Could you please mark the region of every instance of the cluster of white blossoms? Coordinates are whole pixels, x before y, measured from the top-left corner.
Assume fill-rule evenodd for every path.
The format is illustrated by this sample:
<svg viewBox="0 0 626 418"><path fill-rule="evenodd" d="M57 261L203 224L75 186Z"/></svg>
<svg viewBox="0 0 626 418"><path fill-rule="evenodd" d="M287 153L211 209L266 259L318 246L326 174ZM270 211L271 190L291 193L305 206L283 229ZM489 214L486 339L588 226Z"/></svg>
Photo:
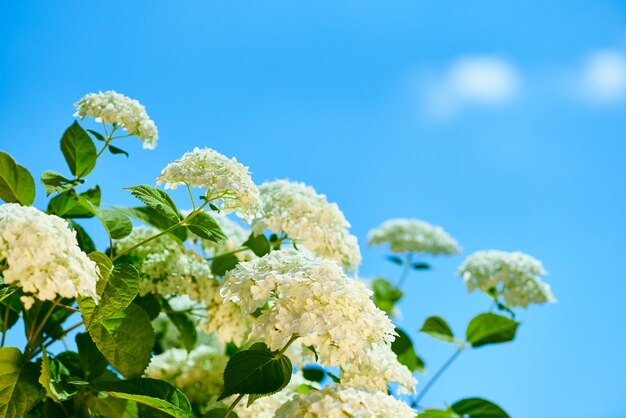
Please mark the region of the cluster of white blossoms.
<svg viewBox="0 0 626 418"><path fill-rule="evenodd" d="M381 391L362 389L340 385L336 385L317 391L311 391L305 394L299 394L284 404L276 411L275 418L343 418L347 417L360 418L412 418L416 417L416 412L405 403Z"/></svg>
<svg viewBox="0 0 626 418"><path fill-rule="evenodd" d="M189 354L186 349L173 348L153 357L145 373L147 377L164 380L180 388L192 402L204 403L219 395L223 389L223 373L228 360L223 346L198 345Z"/></svg>
<svg viewBox="0 0 626 418"><path fill-rule="evenodd" d="M214 204L221 204L220 209L226 214L234 212L245 220L250 221L259 215L261 207L258 189L252 180L248 168L240 163L234 158L230 159L215 150L208 148L201 149L196 147L192 152L185 153L182 157L166 166L156 180L157 184L165 183L165 189L175 189L182 184L191 187L206 188L206 199Z"/></svg>
<svg viewBox="0 0 626 418"><path fill-rule="evenodd" d="M409 252L436 255L442 254L449 255L461 253L461 249L456 240L452 237L442 228L417 219L410 219L399 218L387 220L377 228L370 231L368 235L368 244L373 246L388 243L392 252L399 253Z"/></svg>
<svg viewBox="0 0 626 418"><path fill-rule="evenodd" d="M303 378L302 373L296 373L291 376L290 382L281 391L269 396L263 397L257 400L247 408L244 402L240 402L234 410L240 418L273 418L277 410L284 404L292 399L299 393L299 389L304 386L311 390L321 389L318 383L309 381Z"/></svg>
<svg viewBox="0 0 626 418"><path fill-rule="evenodd" d="M25 294L21 299L26 309L30 309L35 299L44 300L53 300L59 296L66 298L74 298L78 296L90 296L97 302L99 298L96 292L96 283L98 279L98 269L95 263L79 248L74 231L70 230L66 221L56 216L46 214L32 207L27 207L12 203L0 205L0 262L6 266L0 271L0 276L6 284L12 284L21 288Z"/></svg>
<svg viewBox="0 0 626 418"><path fill-rule="evenodd" d="M308 258L302 253L292 249L271 252L260 259L240 263L232 270L228 272L223 282L222 294L224 298L238 304L245 315L262 309L251 329L250 340L260 339L272 350L281 350L293 335L299 335L298 341L304 345L314 347L319 356L319 363L325 366L345 366L367 360L367 351L373 344L390 344L395 335L394 326L386 315L374 305L370 298L372 292L362 283L348 277L340 266L334 262L318 258Z"/></svg>
<svg viewBox="0 0 626 418"><path fill-rule="evenodd" d="M120 126L128 132L128 135L136 135L143 143L143 148L148 149L155 149L158 138L158 133L156 125L149 117L145 110L144 106L137 101L114 91L103 92L87 94L76 103L74 105L77 110L74 116L83 119L88 116L95 118L97 122L101 122L107 124L115 124Z"/></svg>
<svg viewBox="0 0 626 418"><path fill-rule="evenodd" d="M350 225L336 203L329 203L325 195L319 194L311 187L301 183L283 180L264 183L259 187L264 215L253 222L253 229L259 233L267 229L277 233L284 231L289 237L307 248L318 256L343 264L346 268L356 271L361 261L361 256L357 238L349 233Z"/></svg>
<svg viewBox="0 0 626 418"><path fill-rule="evenodd" d="M542 304L556 301L548 284L541 281L540 276L547 274L541 262L531 256L521 252L509 252L493 250L477 252L467 257L459 268L458 272L463 278L470 292L478 289L487 292L493 289L502 297L506 305L510 307L521 306L525 308L531 303Z"/></svg>

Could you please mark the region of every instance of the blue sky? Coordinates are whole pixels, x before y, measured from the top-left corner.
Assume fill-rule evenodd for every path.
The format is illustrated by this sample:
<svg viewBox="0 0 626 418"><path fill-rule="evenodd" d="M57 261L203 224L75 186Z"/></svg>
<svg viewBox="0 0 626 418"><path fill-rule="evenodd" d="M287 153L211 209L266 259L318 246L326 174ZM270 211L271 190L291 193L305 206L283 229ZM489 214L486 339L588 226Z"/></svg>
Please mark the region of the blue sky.
<svg viewBox="0 0 626 418"><path fill-rule="evenodd" d="M465 255L481 249L523 250L543 260L559 303L518 313L522 323L516 343L466 352L423 401L435 407L462 397L480 395L500 403L513 417L626 417L624 373L626 267L623 262L626 203L626 145L624 140L626 101L626 3L618 1L337 2L320 0L315 2L167 1L135 2L0 2L0 147L36 174L46 169L65 170L57 141L72 119L72 104L87 92L112 89L140 100L159 127L161 140L155 152L143 151L135 138L120 144L132 157L107 156L92 175L92 181L107 185L102 200L109 204L133 204L124 186L151 182L166 164L196 146L210 146L249 165L257 182L285 177L309 183L341 206L362 243L365 260L360 275L397 277L397 268L384 261L385 250L365 248L366 231L390 217L417 217L445 227L466 249L462 256L433 260L435 271L413 275L408 284L401 324L411 332L432 373L450 354L450 348L415 333L427 315L442 314L460 335L469 319L490 305L484 295L468 295L454 271Z"/></svg>

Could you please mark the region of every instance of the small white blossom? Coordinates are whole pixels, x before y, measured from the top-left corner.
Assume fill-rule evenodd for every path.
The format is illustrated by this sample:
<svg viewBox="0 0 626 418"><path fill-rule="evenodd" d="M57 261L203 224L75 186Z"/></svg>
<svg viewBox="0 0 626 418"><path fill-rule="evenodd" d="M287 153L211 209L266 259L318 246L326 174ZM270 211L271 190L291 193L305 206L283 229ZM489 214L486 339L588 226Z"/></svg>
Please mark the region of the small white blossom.
<svg viewBox="0 0 626 418"><path fill-rule="evenodd" d="M388 220L376 228L370 231L368 235L368 244L372 246L388 243L392 252L399 253L407 252L422 253L437 255L441 254L450 255L460 253L461 249L457 241L446 232L442 228L417 219L408 219L398 218Z"/></svg>
<svg viewBox="0 0 626 418"><path fill-rule="evenodd" d="M156 180L157 184L165 183L165 189L175 189L180 185L205 188L207 200L215 204L221 202L221 210L226 214L234 212L244 219L249 221L260 214L260 208L259 191L251 179L248 167L241 164L234 158L230 159L216 151L209 148L200 149L196 147L192 152L185 153L182 157L166 166Z"/></svg>
<svg viewBox="0 0 626 418"><path fill-rule="evenodd" d="M387 316L374 305L370 298L371 292L363 283L349 278L338 264L319 258L311 259L292 249L271 252L260 259L240 263L225 276L222 292L224 298L238 304L246 315L262 308L253 325L250 340L259 339L264 342L273 350L281 349L294 334L300 335L298 341L306 346L313 346L319 355L319 363L325 366L341 366L357 363L367 357L366 352L373 344L390 343L395 337L394 327Z"/></svg>
<svg viewBox="0 0 626 418"><path fill-rule="evenodd" d="M541 281L540 276L547 274L541 262L531 256L521 252L508 252L493 250L477 252L467 257L458 270L458 274L462 276L470 292L478 289L487 292L493 289L502 297L506 305L510 307L521 306L525 308L531 303L542 304L556 301L547 283Z"/></svg>
<svg viewBox="0 0 626 418"><path fill-rule="evenodd" d="M416 412L403 402L383 392L338 385L328 387L319 391L312 391L295 397L280 407L276 413L275 418L344 418L348 417L357 418L412 418L416 417Z"/></svg>
<svg viewBox="0 0 626 418"><path fill-rule="evenodd" d="M88 296L94 298L97 302L99 298L96 292L96 284L98 277L98 267L79 247L74 232L68 226L66 221L54 215L48 215L34 208L10 203L0 205L0 263L5 264L0 274L5 283L21 287L25 295L21 298L27 309L34 303L34 299L45 300L53 300L59 296L66 298L74 298L78 296Z"/></svg>
<svg viewBox="0 0 626 418"><path fill-rule="evenodd" d="M326 196L318 193L311 187L301 183L282 180L264 183L260 187L264 215L254 221L253 227L258 233L268 229L276 233L283 231L292 239L297 241L317 255L342 264L347 268L356 271L361 261L361 255L356 237L349 233L350 225L336 203L329 203Z"/></svg>
<svg viewBox="0 0 626 418"><path fill-rule="evenodd" d="M114 91L108 91L88 94L82 98L74 105L77 110L74 116L83 119L88 116L95 118L97 122L101 122L107 124L115 124L120 126L128 132L128 135L136 135L143 143L143 148L148 149L155 149L158 138L158 133L156 125L149 117L145 110L144 106L137 101Z"/></svg>

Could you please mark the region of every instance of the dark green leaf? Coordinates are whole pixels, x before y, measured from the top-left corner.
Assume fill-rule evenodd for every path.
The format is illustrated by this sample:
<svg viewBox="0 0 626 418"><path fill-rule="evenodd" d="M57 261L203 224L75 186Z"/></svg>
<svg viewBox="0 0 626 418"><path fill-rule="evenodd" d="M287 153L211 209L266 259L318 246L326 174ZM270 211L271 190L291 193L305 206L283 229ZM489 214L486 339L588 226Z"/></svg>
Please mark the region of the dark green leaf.
<svg viewBox="0 0 626 418"><path fill-rule="evenodd" d="M38 381L40 373L40 367L38 364L25 362L23 354L15 347L2 347L0 350L0 389L0 416L8 418L21 418L37 404L45 395L45 391Z"/></svg>
<svg viewBox="0 0 626 418"><path fill-rule="evenodd" d="M104 142L106 141L105 137L96 131L89 129L85 130L90 133L98 140Z"/></svg>
<svg viewBox="0 0 626 418"><path fill-rule="evenodd" d="M384 278L377 278L372 281L371 287L373 291L372 299L377 307L385 312L389 315L391 315L397 302L402 298L403 294L402 290L396 287Z"/></svg>
<svg viewBox="0 0 626 418"><path fill-rule="evenodd" d="M117 147L115 147L111 145L109 145L108 150L113 154L123 154L127 157L129 157L129 153Z"/></svg>
<svg viewBox="0 0 626 418"><path fill-rule="evenodd" d="M133 302L139 305L146 313L151 320L154 320L159 314L161 310L161 305L154 295L154 294L150 293L143 296L137 296Z"/></svg>
<svg viewBox="0 0 626 418"><path fill-rule="evenodd" d="M225 415L228 409L226 408L217 408L211 410L204 414L202 418L223 418ZM231 412L229 416L227 417L232 418L238 418L238 416L235 412Z"/></svg>
<svg viewBox="0 0 626 418"><path fill-rule="evenodd" d="M132 223L128 217L122 212L116 209L102 209L88 202L87 202L92 211L101 222L111 239L120 239L129 235L132 231Z"/></svg>
<svg viewBox="0 0 626 418"><path fill-rule="evenodd" d="M321 382L325 378L326 374L325 370L319 367L312 366L308 366L302 369L302 374L305 379L316 382Z"/></svg>
<svg viewBox="0 0 626 418"><path fill-rule="evenodd" d="M258 235L253 232L249 237L242 245L247 247L251 249L257 257L262 257L270 252L270 246L269 242L266 237L262 234L258 234Z"/></svg>
<svg viewBox="0 0 626 418"><path fill-rule="evenodd" d="M93 389L112 397L134 401L138 403L143 404L177 418L189 418L192 412L190 403L184 393L175 387L166 382L159 380L147 378L135 378L131 379L118 381L93 383L91 386Z"/></svg>
<svg viewBox="0 0 626 418"><path fill-rule="evenodd" d="M270 351L266 349L252 349L241 351L230 358L224 372L224 389L218 400L218 401L234 394L242 394L269 395L281 390L289 383L292 373L292 365L290 360L287 356Z"/></svg>
<svg viewBox="0 0 626 418"><path fill-rule="evenodd" d="M211 270L213 275L223 277L226 272L232 269L238 264L239 260L235 255L231 254L227 254L223 255L214 257L211 261Z"/></svg>
<svg viewBox="0 0 626 418"><path fill-rule="evenodd" d="M68 219L68 224L76 233L76 237L79 247L86 253L90 253L96 251L96 248L94 242L82 226L70 219Z"/></svg>
<svg viewBox="0 0 626 418"><path fill-rule="evenodd" d="M404 263L404 262L400 257L392 255L388 256L387 255L387 260L399 265L403 265Z"/></svg>
<svg viewBox="0 0 626 418"><path fill-rule="evenodd" d="M77 178L81 178L87 176L93 169L95 165L97 152L94 143L85 130L75 121L64 133L61 140L61 149L70 170Z"/></svg>
<svg viewBox="0 0 626 418"><path fill-rule="evenodd" d="M139 207L129 208L116 206L115 208L129 216L163 231L176 224L162 215L155 210L149 207ZM186 241L188 236L186 227L182 226L171 231L170 234L179 240L181 243Z"/></svg>
<svg viewBox="0 0 626 418"><path fill-rule="evenodd" d="M189 353L195 347L197 340L197 332L195 324L188 315L178 312L168 310L167 315L179 332L184 347Z"/></svg>
<svg viewBox="0 0 626 418"><path fill-rule="evenodd" d="M327 374L330 379L336 384L340 384L341 382L339 377L332 373L327 371Z"/></svg>
<svg viewBox="0 0 626 418"><path fill-rule="evenodd" d="M227 238L224 234L219 225L210 215L205 212L200 212L190 220L186 221L186 224L191 232L201 238L216 242L224 242Z"/></svg>
<svg viewBox="0 0 626 418"><path fill-rule="evenodd" d="M91 338L88 333L78 333L75 338L76 343L78 350L79 359L81 367L84 372L87 379L93 379L98 377L103 374L109 364L102 354L98 351L97 347Z"/></svg>
<svg viewBox="0 0 626 418"><path fill-rule="evenodd" d="M47 212L65 218L90 218L94 216L93 211L86 205L90 204L95 206L99 206L101 201L101 191L98 185L78 195L75 190L69 190L58 195L52 198L48 205Z"/></svg>
<svg viewBox="0 0 626 418"><path fill-rule="evenodd" d="M412 263L411 267L415 270L427 270L431 268L431 267L429 264L421 262L414 262L416 263Z"/></svg>
<svg viewBox="0 0 626 418"><path fill-rule="evenodd" d="M15 325L20 317L20 313L22 305L19 299L21 295L21 290L3 284L2 291L2 297L0 300L0 328L8 330ZM5 323L5 318L6 320L6 326Z"/></svg>
<svg viewBox="0 0 626 418"><path fill-rule="evenodd" d="M8 153L0 152L0 198L8 203L19 203L26 206L30 205L34 202L35 196L35 183L33 178L27 169L22 166L17 164L13 158Z"/></svg>
<svg viewBox="0 0 626 418"><path fill-rule="evenodd" d="M519 323L513 320L503 316L491 313L483 313L472 319L467 327L466 336L467 341L475 348L485 345L490 344L509 342L515 338L516 331Z"/></svg>
<svg viewBox="0 0 626 418"><path fill-rule="evenodd" d="M391 347L393 352L397 355L399 362L414 372L424 373L425 367L423 360L416 354L413 343L408 335L400 328L396 327L396 332L399 334L393 342Z"/></svg>
<svg viewBox="0 0 626 418"><path fill-rule="evenodd" d="M451 407L456 413L464 417L471 418L509 418L509 415L497 405L487 400L479 398L467 398L455 402Z"/></svg>
<svg viewBox="0 0 626 418"><path fill-rule="evenodd" d="M125 189L130 191L132 195L148 206L153 209L166 218L173 224L178 223L181 219L177 208L174 202L170 196L162 190L146 185L135 186L126 188Z"/></svg>
<svg viewBox="0 0 626 418"><path fill-rule="evenodd" d="M427 318L419 332L421 332L429 335L432 337L448 343L458 344L459 343L454 337L453 333L451 329L447 323L443 318L436 316L432 316Z"/></svg>
<svg viewBox="0 0 626 418"><path fill-rule="evenodd" d="M76 395L79 391L78 387L68 382L70 379L71 373L62 363L54 358L48 358L45 348L42 352L42 359L41 374L39 378L39 382L45 389L49 397L53 399L56 402L61 402L70 399Z"/></svg>
<svg viewBox="0 0 626 418"><path fill-rule="evenodd" d="M62 175L54 171L49 170L45 171L41 174L41 180L46 191L47 196L54 193L60 193L71 189L85 182L81 179L70 180L66 178Z"/></svg>
<svg viewBox="0 0 626 418"><path fill-rule="evenodd" d="M417 418L462 418L457 415L454 411L450 410L427 409L423 411L418 414Z"/></svg>

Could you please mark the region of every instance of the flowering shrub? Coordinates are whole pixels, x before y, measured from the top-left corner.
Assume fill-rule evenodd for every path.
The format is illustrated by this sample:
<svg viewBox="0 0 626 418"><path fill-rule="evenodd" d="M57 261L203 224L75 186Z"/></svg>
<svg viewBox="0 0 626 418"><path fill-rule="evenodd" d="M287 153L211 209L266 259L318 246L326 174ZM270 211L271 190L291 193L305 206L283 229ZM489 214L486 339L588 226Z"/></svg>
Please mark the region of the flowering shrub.
<svg viewBox="0 0 626 418"><path fill-rule="evenodd" d="M0 237L0 415L8 417L103 417L290 418L321 417L400 418L509 417L502 408L484 398L464 398L443 409L424 408L421 400L447 367L465 350L514 340L517 329L514 308L555 301L548 285L539 278L546 274L540 261L520 252L482 251L469 256L458 270L469 291L480 290L492 299L492 310L473 317L461 339L440 316L427 317L420 331L456 348L451 359L422 386L414 375L424 374L425 363L417 354L409 334L392 321L403 293L401 287L412 270L428 270L431 266L416 257L459 254L462 248L443 228L415 219L391 219L369 233L369 245L389 245L391 262L404 267L397 283L379 277L367 285L356 276L361 259L358 242L340 208L306 184L279 180L256 186L246 166L211 149L196 148L165 167L155 181L167 189L188 188L189 199L182 210L166 191L146 184L126 188L138 201L137 207L102 207L100 186L85 187L88 177L107 148L113 154L128 154L111 143L127 136L137 136L148 150L156 146L157 128L139 102L112 91L87 95L76 103L76 117L94 117L104 131L85 130L76 120L62 135L61 147L70 175L46 170L40 178L49 200L45 211L34 208L35 182L28 170L0 151ZM81 223L85 218L97 218L108 236L108 246L98 249ZM26 332L26 347L12 347L7 336L18 322ZM54 343L70 336L75 340L60 351ZM192 188L203 190L196 201ZM122 128L128 135L114 136Z"/></svg>

